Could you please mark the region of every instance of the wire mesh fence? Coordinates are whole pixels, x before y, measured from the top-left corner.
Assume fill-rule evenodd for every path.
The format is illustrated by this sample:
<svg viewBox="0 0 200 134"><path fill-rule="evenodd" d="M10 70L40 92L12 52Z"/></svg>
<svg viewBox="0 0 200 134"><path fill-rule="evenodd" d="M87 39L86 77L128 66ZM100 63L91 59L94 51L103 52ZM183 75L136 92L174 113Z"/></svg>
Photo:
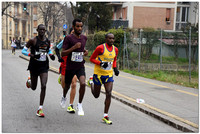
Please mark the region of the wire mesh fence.
<svg viewBox="0 0 200 134"><path fill-rule="evenodd" d="M120 42L118 47L119 51L117 59L118 59L118 68L122 69L139 70L137 71L143 70L147 71L156 70L162 70L185 71L189 71L189 66L192 71L198 71L198 32L192 29L191 30L187 30L183 32L168 32L161 30L153 30L147 27L146 29L124 32L124 35L120 38ZM101 44L104 37L98 37L102 39L100 43L97 38L94 40L95 35L88 35L88 41L86 47L89 51L89 56L93 52L97 45ZM190 65L189 64L190 61Z"/></svg>

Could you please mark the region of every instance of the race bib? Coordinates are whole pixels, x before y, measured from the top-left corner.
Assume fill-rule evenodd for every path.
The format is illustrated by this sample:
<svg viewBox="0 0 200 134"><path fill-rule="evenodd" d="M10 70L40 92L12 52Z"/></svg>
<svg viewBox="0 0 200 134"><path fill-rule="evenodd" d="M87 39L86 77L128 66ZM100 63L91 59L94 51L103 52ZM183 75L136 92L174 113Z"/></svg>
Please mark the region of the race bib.
<svg viewBox="0 0 200 134"><path fill-rule="evenodd" d="M35 52L36 55L40 55L40 58L36 60L39 61L46 61L46 57L47 53L45 52Z"/></svg>
<svg viewBox="0 0 200 134"><path fill-rule="evenodd" d="M82 62L83 60L83 52L72 52L71 61L78 62Z"/></svg>
<svg viewBox="0 0 200 134"><path fill-rule="evenodd" d="M112 66L113 62L108 62L108 67L105 68L101 67L103 70L111 70L112 68ZM104 62L103 60L102 62Z"/></svg>

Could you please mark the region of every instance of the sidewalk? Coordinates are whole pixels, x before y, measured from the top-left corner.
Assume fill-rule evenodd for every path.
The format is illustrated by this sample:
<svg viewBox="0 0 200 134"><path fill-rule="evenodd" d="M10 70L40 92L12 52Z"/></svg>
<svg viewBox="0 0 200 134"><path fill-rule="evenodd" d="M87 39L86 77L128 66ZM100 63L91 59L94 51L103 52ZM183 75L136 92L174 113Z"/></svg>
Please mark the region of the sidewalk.
<svg viewBox="0 0 200 134"><path fill-rule="evenodd" d="M167 83L141 77L136 76L120 71L120 75L118 77L114 76L114 80L112 96L115 99L120 101L125 104L153 117L163 122L184 132L199 132L198 125L199 127L199 93L198 89L184 87L177 85ZM93 73L94 65L89 63L85 63L86 71L86 81ZM57 59L54 61L50 61L50 70L57 73L59 66ZM137 103L135 99L143 99L146 103ZM102 85L102 93L104 93L104 89Z"/></svg>

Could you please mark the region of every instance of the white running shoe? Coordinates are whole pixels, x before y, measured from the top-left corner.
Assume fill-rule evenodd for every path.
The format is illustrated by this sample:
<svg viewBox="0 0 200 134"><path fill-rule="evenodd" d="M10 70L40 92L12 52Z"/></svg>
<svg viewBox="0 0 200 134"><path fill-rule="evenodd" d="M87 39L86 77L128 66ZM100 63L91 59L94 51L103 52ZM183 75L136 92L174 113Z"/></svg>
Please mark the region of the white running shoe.
<svg viewBox="0 0 200 134"><path fill-rule="evenodd" d="M62 108L65 108L66 106L66 98L62 97L61 102L60 104Z"/></svg>
<svg viewBox="0 0 200 134"><path fill-rule="evenodd" d="M80 116L84 116L84 112L82 106L82 104L78 104L77 107L79 117Z"/></svg>

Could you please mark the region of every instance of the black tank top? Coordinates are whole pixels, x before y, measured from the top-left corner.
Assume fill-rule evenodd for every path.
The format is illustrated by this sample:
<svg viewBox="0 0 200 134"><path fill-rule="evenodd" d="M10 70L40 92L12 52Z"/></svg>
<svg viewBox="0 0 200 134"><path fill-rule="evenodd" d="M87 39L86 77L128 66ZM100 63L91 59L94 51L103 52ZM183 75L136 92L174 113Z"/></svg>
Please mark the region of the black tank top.
<svg viewBox="0 0 200 134"><path fill-rule="evenodd" d="M41 52L46 53L44 52L48 53L50 46L48 42L48 41L47 37L45 41L40 40L38 36L36 36L37 41L36 42L35 46L32 46L31 51L32 54L35 54L37 52Z"/></svg>

